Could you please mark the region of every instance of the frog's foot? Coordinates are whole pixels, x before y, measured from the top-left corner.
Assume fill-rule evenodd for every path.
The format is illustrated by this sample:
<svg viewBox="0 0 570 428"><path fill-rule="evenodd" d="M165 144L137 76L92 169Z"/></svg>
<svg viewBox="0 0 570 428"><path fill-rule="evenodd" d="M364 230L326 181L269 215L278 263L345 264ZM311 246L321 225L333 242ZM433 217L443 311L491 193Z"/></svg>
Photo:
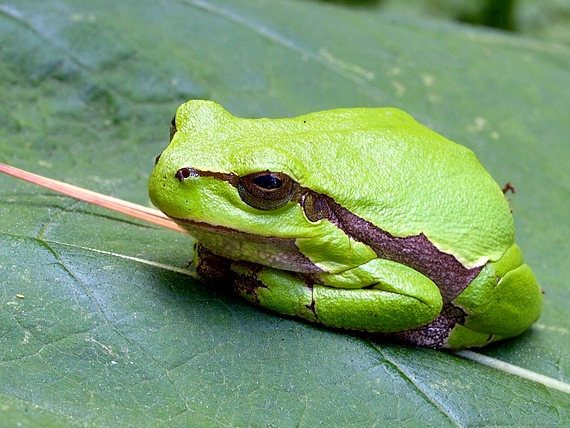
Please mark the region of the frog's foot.
<svg viewBox="0 0 570 428"><path fill-rule="evenodd" d="M461 294L456 297L451 304L446 304L436 320L420 328L396 334L400 339L424 346L449 348L454 349L484 346L497 341L514 337L526 330L539 318L542 305L542 291L532 271L524 262L519 246L514 243L497 262L488 262L478 275Z"/></svg>
<svg viewBox="0 0 570 428"><path fill-rule="evenodd" d="M498 261L487 263L476 278L470 284L452 303L457 307L461 307L466 314L465 321L458 324L450 334L445 346L451 348L461 348L483 346L496 341L515 337L529 328L540 316L542 305L542 290L529 266L524 263L520 249L517 244L513 244Z"/></svg>

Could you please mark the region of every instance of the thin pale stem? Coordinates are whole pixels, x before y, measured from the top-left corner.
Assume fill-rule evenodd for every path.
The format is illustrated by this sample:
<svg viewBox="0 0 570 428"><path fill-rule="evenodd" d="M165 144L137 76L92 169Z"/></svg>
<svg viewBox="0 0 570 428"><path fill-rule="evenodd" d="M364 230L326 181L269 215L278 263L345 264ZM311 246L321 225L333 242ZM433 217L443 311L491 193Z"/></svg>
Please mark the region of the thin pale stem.
<svg viewBox="0 0 570 428"><path fill-rule="evenodd" d="M183 230L161 212L157 210L132 203L65 183L38 175L4 164L0 163L0 172L29 182L71 197L80 200L100 206L144 221L164 227L183 232Z"/></svg>

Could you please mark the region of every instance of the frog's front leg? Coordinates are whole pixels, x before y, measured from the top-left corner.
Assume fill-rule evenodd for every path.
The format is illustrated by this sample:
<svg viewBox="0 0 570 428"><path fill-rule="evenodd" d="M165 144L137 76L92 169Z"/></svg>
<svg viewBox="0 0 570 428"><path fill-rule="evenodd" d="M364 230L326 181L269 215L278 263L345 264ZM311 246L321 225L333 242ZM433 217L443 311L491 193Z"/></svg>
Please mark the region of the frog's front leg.
<svg viewBox="0 0 570 428"><path fill-rule="evenodd" d="M309 276L280 270L245 262L233 262L215 255L202 248L196 263L196 268L199 274L210 279L230 280L236 292L254 304L285 315L298 316L312 322L318 322L330 327L371 332L388 333L405 331L429 323L439 316L443 304L441 294L438 288L431 280L409 267L387 260L375 259L363 265L340 274L316 275Z"/></svg>

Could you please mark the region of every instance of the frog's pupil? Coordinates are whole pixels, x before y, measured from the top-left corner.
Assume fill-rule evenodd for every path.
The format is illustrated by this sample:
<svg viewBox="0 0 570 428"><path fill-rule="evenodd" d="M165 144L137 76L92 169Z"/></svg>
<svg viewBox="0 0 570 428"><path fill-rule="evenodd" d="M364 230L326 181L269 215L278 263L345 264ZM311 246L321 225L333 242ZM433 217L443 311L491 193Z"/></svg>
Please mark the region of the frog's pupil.
<svg viewBox="0 0 570 428"><path fill-rule="evenodd" d="M253 179L253 183L259 187L269 190L275 189L281 187L282 181L274 175L270 174L266 174L257 176Z"/></svg>

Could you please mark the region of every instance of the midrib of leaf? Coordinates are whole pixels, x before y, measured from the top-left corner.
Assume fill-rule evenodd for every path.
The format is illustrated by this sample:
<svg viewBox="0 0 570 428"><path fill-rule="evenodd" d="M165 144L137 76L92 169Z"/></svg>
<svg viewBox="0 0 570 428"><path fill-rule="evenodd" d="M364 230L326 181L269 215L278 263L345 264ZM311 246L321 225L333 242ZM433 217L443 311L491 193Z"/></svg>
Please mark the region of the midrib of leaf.
<svg viewBox="0 0 570 428"><path fill-rule="evenodd" d="M453 352L457 355L475 362L488 366L506 373L539 383L549 388L555 389L570 394L570 384L558 380L532 371L503 361L498 359L494 358L468 350L462 350Z"/></svg>
<svg viewBox="0 0 570 428"><path fill-rule="evenodd" d="M83 246L75 245L63 242L51 240L48 242L55 244L66 247L75 249L79 249L92 252L116 257L126 260L132 261L144 264L150 266L162 269L181 274L188 276L194 279L199 279L200 277L193 271L186 269L153 261L131 256L126 255Z"/></svg>

